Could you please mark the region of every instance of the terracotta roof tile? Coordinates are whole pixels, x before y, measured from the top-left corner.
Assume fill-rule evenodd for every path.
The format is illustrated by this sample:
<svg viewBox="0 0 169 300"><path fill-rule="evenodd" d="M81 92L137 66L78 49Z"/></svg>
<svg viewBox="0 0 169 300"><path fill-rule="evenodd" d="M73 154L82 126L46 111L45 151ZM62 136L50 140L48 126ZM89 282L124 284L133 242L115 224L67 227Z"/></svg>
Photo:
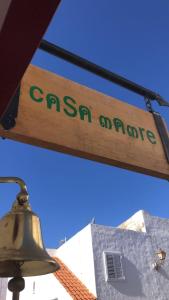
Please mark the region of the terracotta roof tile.
<svg viewBox="0 0 169 300"><path fill-rule="evenodd" d="M56 272L55 271L54 275L59 281L62 285L67 291L72 298L74 300L96 300L96 297L91 293L89 291L86 287L72 272L59 258L54 257L55 261L60 265L60 269Z"/></svg>

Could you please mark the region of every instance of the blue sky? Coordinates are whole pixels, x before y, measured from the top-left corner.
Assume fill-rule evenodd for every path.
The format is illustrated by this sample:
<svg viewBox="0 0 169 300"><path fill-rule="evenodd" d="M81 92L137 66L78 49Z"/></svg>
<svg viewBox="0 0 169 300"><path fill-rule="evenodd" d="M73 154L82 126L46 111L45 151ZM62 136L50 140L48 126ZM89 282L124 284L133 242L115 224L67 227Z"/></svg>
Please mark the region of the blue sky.
<svg viewBox="0 0 169 300"><path fill-rule="evenodd" d="M44 240L47 247L57 247L60 240L65 237L69 238L86 225L95 217L96 223L112 226L116 226L140 209L144 209L152 214L169 219L169 204L168 199L169 185L168 181L132 172L106 165L40 148L8 140L0 140L1 154L1 176L17 176L22 178L26 181L30 195L30 201L33 209L41 218ZM54 43L102 66L161 94L165 99L169 101L169 40L168 36L169 28L169 0L144 0L140 1L130 0L126 1L122 0L63 0L45 35L45 39ZM38 50L33 57L32 63L46 69L82 84L127 102L145 110L144 99L137 95L63 61ZM18 190L17 185L0 185L1 214L5 213L10 207ZM169 127L169 108L162 108L154 103L154 108L162 114Z"/></svg>

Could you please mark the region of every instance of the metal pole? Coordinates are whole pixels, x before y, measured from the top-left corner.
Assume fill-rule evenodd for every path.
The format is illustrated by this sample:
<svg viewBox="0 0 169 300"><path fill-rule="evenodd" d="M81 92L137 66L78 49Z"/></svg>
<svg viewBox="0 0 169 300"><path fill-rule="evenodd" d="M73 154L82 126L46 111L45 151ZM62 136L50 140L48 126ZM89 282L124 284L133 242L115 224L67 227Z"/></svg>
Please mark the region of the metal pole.
<svg viewBox="0 0 169 300"><path fill-rule="evenodd" d="M13 292L13 295L12 300L19 300L19 292Z"/></svg>
<svg viewBox="0 0 169 300"><path fill-rule="evenodd" d="M65 60L77 66L87 70L109 81L119 85L138 94L147 98L151 100L155 100L161 105L165 106L169 106L169 103L163 99L160 95L152 91L133 82L108 70L89 61L79 56L60 47L56 45L45 40L42 40L38 48L60 58Z"/></svg>
<svg viewBox="0 0 169 300"><path fill-rule="evenodd" d="M21 277L15 277L11 279L8 283L8 289L13 293L12 296L12 300L19 300L19 295L21 291L25 288L25 282L23 278Z"/></svg>

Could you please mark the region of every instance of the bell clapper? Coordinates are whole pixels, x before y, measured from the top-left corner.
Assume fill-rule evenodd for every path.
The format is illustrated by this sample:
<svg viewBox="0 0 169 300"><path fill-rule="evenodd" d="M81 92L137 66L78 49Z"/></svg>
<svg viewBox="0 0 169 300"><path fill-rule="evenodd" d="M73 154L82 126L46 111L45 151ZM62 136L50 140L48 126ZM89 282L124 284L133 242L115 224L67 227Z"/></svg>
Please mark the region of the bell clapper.
<svg viewBox="0 0 169 300"><path fill-rule="evenodd" d="M19 300L19 294L25 287L25 282L23 278L21 277L15 277L11 279L8 283L8 289L13 293L13 297L12 300Z"/></svg>

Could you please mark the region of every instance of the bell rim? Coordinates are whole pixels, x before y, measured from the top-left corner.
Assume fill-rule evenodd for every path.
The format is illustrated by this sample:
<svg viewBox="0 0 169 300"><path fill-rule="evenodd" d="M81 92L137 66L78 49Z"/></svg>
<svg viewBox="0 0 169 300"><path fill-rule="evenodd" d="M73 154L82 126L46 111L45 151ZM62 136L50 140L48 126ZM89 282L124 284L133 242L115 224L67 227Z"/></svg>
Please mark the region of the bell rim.
<svg viewBox="0 0 169 300"><path fill-rule="evenodd" d="M23 265L21 266L20 267L20 271L15 272L14 270L12 271L7 272L2 270L1 269L2 266L1 263L3 263L3 268L8 268L12 269L13 266L17 265L17 263L21 263L21 261L20 260L16 261L11 260L7 259L9 260L1 261L0 262L0 277L4 278L7 277L15 277L20 276L24 277L37 276L44 275L52 273L55 273L58 269L59 271L60 267L58 263L54 260L43 261L36 259L38 260L25 260Z"/></svg>

